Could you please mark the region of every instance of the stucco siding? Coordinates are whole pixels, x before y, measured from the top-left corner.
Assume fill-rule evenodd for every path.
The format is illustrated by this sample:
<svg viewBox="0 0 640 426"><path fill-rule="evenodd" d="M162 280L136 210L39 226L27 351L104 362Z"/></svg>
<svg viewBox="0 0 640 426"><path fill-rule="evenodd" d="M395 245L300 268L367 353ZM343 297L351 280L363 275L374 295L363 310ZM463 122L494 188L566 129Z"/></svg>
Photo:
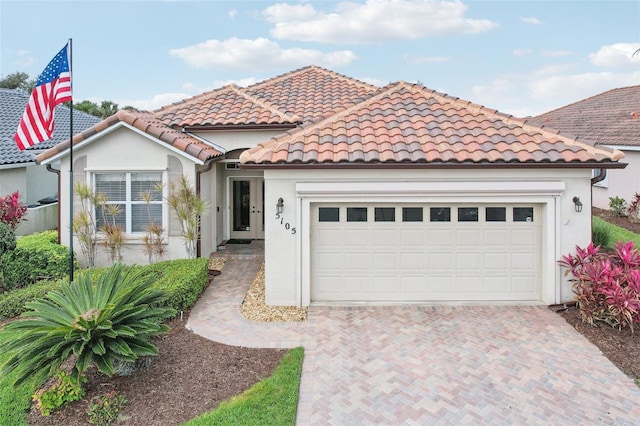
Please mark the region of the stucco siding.
<svg viewBox="0 0 640 426"><path fill-rule="evenodd" d="M621 162L628 163L627 167L623 169L613 169L607 170L606 187L595 185L593 188L593 206L604 209L609 209L609 197L622 197L629 204L633 198L635 193L640 192L640 151L624 151L625 156Z"/></svg>
<svg viewBox="0 0 640 426"><path fill-rule="evenodd" d="M296 192L297 183L328 182L351 184L358 182L367 183L372 189L381 184L402 186L408 183L432 182L465 183L492 182L492 187L499 187L502 181L511 188L506 194L492 194L479 192L471 198L457 199L470 202L484 200L507 202L515 200L528 200L533 203L542 205L543 227L542 235L544 251L542 261L542 303L558 303L573 300L571 286L556 263L562 255L572 251L576 245L585 246L591 239L590 196L590 170L557 170L551 169L537 170L524 169L520 170L443 171L387 170L335 170L327 171L265 170L265 232L266 303L273 305L295 305L309 303L303 283L311 255L308 250L309 222L308 202ZM519 182L540 182L565 188L556 195L532 195L523 190L521 195L513 187ZM368 194L350 196L349 202L369 202L376 197ZM280 218L276 218L276 202L281 196L284 200L285 207ZM579 196L585 206L581 213L576 212L572 198ZM404 198L396 196L392 199L401 201L416 200L416 197ZM336 200L334 196L328 195L322 200ZM437 200L430 194L426 199Z"/></svg>

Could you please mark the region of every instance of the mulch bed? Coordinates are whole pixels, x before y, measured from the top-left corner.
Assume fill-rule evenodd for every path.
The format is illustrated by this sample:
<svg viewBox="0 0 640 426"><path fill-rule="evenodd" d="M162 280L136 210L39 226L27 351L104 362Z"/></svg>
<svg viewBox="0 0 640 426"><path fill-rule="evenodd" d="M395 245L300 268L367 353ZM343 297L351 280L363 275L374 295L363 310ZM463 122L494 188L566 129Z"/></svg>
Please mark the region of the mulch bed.
<svg viewBox="0 0 640 426"><path fill-rule="evenodd" d="M88 424L87 407L92 397L113 390L124 395L129 402L121 412L122 419L117 425L178 425L216 407L224 400L239 394L273 373L286 350L280 349L257 349L229 346L208 340L186 329L186 320L175 319L170 322L171 332L153 341L159 349L159 354L154 359L151 367L129 376L109 378L94 371L90 372L85 388L87 392L84 399L55 412L50 417L44 417L33 407L27 418L30 425L60 425L71 426Z"/></svg>
<svg viewBox="0 0 640 426"><path fill-rule="evenodd" d="M577 308L571 308L559 313L564 319L602 351L604 355L616 365L622 372L635 379L640 378L640 324L636 325L635 334L628 328L620 330L604 325L593 326L583 322ZM628 217L616 217L607 210L593 208L593 215L600 217L608 222L636 233L640 234L640 223L631 222Z"/></svg>

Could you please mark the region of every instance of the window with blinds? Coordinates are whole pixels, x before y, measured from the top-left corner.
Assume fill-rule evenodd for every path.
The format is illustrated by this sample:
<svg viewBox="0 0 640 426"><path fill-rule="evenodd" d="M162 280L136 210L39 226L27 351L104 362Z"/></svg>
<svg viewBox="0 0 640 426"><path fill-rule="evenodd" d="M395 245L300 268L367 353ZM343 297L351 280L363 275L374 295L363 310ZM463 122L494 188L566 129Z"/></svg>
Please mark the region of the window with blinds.
<svg viewBox="0 0 640 426"><path fill-rule="evenodd" d="M107 206L115 206L117 209L96 207L95 215L98 227L103 226L106 221L122 226L128 234L145 232L149 223L163 224L162 192L160 186L162 182L162 173L147 172L143 173L125 172L127 173L95 173L94 178L94 185L97 193L104 194L107 200Z"/></svg>

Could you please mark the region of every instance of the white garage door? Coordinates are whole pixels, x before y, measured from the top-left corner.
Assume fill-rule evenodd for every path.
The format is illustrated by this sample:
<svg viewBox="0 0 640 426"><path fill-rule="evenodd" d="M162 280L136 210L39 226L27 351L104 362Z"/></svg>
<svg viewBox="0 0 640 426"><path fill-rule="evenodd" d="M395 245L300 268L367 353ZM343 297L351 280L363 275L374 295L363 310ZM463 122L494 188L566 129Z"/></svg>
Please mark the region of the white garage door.
<svg viewBox="0 0 640 426"><path fill-rule="evenodd" d="M541 301L541 211L538 205L422 204L401 205L385 204L312 204L311 257L311 300L315 302L450 301L454 302L477 301Z"/></svg>

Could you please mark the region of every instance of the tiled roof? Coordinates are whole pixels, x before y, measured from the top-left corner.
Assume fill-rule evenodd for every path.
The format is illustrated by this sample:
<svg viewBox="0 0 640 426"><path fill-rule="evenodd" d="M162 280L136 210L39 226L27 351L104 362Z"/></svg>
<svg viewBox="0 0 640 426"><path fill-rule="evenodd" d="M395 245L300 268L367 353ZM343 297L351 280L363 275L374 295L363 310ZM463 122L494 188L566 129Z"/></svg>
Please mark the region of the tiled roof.
<svg viewBox="0 0 640 426"><path fill-rule="evenodd" d="M29 94L18 90L0 89L0 165L30 163L35 161L35 152L52 147L69 138L70 130L70 109L64 105L60 105L55 108L55 129L52 139L33 146L24 151L18 149L13 139L14 135L24 111L29 98ZM99 122L101 119L80 111L74 110L74 129L81 131Z"/></svg>
<svg viewBox="0 0 640 426"><path fill-rule="evenodd" d="M209 126L295 124L301 122L301 118L293 114L280 111L277 106L251 96L243 89L235 85L229 85L220 89L208 92L182 101L155 111L156 117L168 126L182 127L187 126Z"/></svg>
<svg viewBox="0 0 640 426"><path fill-rule="evenodd" d="M76 134L73 139L74 146L107 129L121 122L128 124L163 142L204 162L212 158L222 155L222 152L205 143L201 140L180 131L167 126L159 120L150 112L144 112L124 110L120 110L115 114L83 132ZM38 164L69 149L69 140L66 141L38 155L36 159Z"/></svg>
<svg viewBox="0 0 640 426"><path fill-rule="evenodd" d="M246 88L247 93L276 105L283 111L301 116L303 122L319 119L352 102L356 102L380 89L370 84L315 66L308 66L261 82Z"/></svg>
<svg viewBox="0 0 640 426"><path fill-rule="evenodd" d="M590 144L640 146L640 85L614 89L537 116L526 120L531 124L559 130L564 134L576 136L582 141Z"/></svg>
<svg viewBox="0 0 640 426"><path fill-rule="evenodd" d="M349 103L375 92L378 88L367 83L315 66L308 66L291 72L275 77L245 88L231 85L190 98L154 111L155 115L166 124L172 126L275 125L280 124L285 125L298 124L320 118Z"/></svg>
<svg viewBox="0 0 640 426"><path fill-rule="evenodd" d="M244 152L239 159L245 164L359 164L382 163L436 164L577 163L610 162L624 157L621 152L594 148L571 139L525 124L524 120L514 118L484 107L430 90L422 86L399 82L381 89L378 93L361 102L322 120L294 129Z"/></svg>

